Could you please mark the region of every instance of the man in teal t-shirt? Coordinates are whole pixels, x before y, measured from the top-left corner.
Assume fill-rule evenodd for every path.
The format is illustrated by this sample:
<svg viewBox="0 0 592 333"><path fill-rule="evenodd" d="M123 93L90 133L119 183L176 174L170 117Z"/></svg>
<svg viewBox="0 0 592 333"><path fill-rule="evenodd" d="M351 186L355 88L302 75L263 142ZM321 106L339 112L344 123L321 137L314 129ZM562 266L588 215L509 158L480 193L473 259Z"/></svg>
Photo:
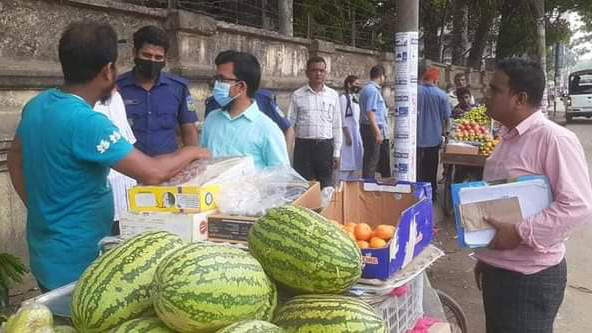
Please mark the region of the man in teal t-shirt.
<svg viewBox="0 0 592 333"><path fill-rule="evenodd" d="M105 115L93 111L94 104L99 100L109 97L115 86L117 74L115 63L117 59L117 35L111 26L105 24L77 23L68 27L60 39L59 54L65 81L62 87L46 91L33 98L25 107L8 158L9 171L15 190L28 208L27 223L27 239L30 255L31 270L43 290L54 289L76 280L98 255L98 243L100 239L110 234L114 211L112 191L107 180L108 171L112 168L145 184L157 184L171 177L195 159L207 157L207 151L196 147L186 147L174 153L154 159L141 153L123 138L119 130Z"/></svg>

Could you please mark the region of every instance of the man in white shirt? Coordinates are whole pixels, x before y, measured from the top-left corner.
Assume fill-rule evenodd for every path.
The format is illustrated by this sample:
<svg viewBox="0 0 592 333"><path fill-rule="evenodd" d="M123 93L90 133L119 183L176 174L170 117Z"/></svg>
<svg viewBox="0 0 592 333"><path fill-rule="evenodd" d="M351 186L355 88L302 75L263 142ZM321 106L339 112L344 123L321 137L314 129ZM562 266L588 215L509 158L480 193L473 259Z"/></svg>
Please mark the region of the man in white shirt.
<svg viewBox="0 0 592 333"><path fill-rule="evenodd" d="M95 105L94 110L107 116L120 131L121 135L131 144L135 143L136 139L128 122L124 102L119 92L114 91L111 98L105 101L100 101ZM112 188L114 199L114 214L113 235L119 235L119 223L120 217L123 212L128 210L127 190L137 184L136 180L126 176L115 170L111 169L109 173L108 178Z"/></svg>
<svg viewBox="0 0 592 333"><path fill-rule="evenodd" d="M322 187L333 186L333 170L338 169L342 140L342 129L341 112L338 93L325 85L326 69L326 61L321 57L315 56L308 60L306 73L309 80L308 84L300 88L293 93L288 112L288 118L294 127L296 135L294 150L294 169L308 180L319 180Z"/></svg>

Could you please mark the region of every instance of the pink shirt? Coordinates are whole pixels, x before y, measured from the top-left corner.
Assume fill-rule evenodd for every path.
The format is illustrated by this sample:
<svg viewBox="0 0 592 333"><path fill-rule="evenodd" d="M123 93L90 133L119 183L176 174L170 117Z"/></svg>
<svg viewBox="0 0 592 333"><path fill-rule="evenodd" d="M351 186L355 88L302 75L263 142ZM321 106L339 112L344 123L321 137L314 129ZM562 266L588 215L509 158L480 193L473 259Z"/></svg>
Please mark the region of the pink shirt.
<svg viewBox="0 0 592 333"><path fill-rule="evenodd" d="M502 143L496 147L495 151L486 161L483 178L487 181L530 175L545 175L549 180L554 200L549 207L517 224L517 228L523 240L522 245L515 249L502 251L485 249L477 250L476 258L493 266L526 274L533 274L562 262L565 254L565 241L572 230L577 226L589 221L592 216L592 190L584 151L576 135L570 131L545 118L541 112L536 112L512 130L501 129Z"/></svg>

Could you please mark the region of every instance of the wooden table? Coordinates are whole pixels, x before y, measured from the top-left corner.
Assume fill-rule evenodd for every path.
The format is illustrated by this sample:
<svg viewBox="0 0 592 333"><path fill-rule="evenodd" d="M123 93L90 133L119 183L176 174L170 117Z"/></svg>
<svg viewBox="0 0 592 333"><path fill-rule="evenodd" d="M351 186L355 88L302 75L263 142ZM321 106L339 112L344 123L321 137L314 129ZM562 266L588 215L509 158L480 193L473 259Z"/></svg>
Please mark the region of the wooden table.
<svg viewBox="0 0 592 333"><path fill-rule="evenodd" d="M451 184L469 180L473 181L480 180L487 156L481 155L471 155L447 153L445 150L441 157L441 161L445 171L445 183L444 196L442 203L444 214L447 216L451 215L452 211ZM468 173L467 170L473 171Z"/></svg>

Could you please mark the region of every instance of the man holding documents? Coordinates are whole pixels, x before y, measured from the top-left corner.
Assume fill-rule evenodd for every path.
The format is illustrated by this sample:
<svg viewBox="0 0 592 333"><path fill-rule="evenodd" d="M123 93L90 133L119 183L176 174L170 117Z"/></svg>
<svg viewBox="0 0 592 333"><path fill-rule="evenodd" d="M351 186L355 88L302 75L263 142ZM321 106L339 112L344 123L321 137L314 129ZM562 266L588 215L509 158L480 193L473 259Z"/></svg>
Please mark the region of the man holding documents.
<svg viewBox="0 0 592 333"><path fill-rule="evenodd" d="M487 106L489 115L504 125L500 134L502 142L486 162L483 177L486 181L524 176L542 175L547 177L553 194L552 203L539 213L519 221L498 221L493 215L485 221L496 228L496 234L488 248L476 252L478 261L475 270L476 283L482 290L486 316L487 332L538 332L552 332L554 319L563 300L567 276L564 242L575 227L588 221L592 216L592 188L583 149L575 134L547 119L540 110L545 84L545 75L540 65L523 59L507 59L498 63L488 91Z"/></svg>

